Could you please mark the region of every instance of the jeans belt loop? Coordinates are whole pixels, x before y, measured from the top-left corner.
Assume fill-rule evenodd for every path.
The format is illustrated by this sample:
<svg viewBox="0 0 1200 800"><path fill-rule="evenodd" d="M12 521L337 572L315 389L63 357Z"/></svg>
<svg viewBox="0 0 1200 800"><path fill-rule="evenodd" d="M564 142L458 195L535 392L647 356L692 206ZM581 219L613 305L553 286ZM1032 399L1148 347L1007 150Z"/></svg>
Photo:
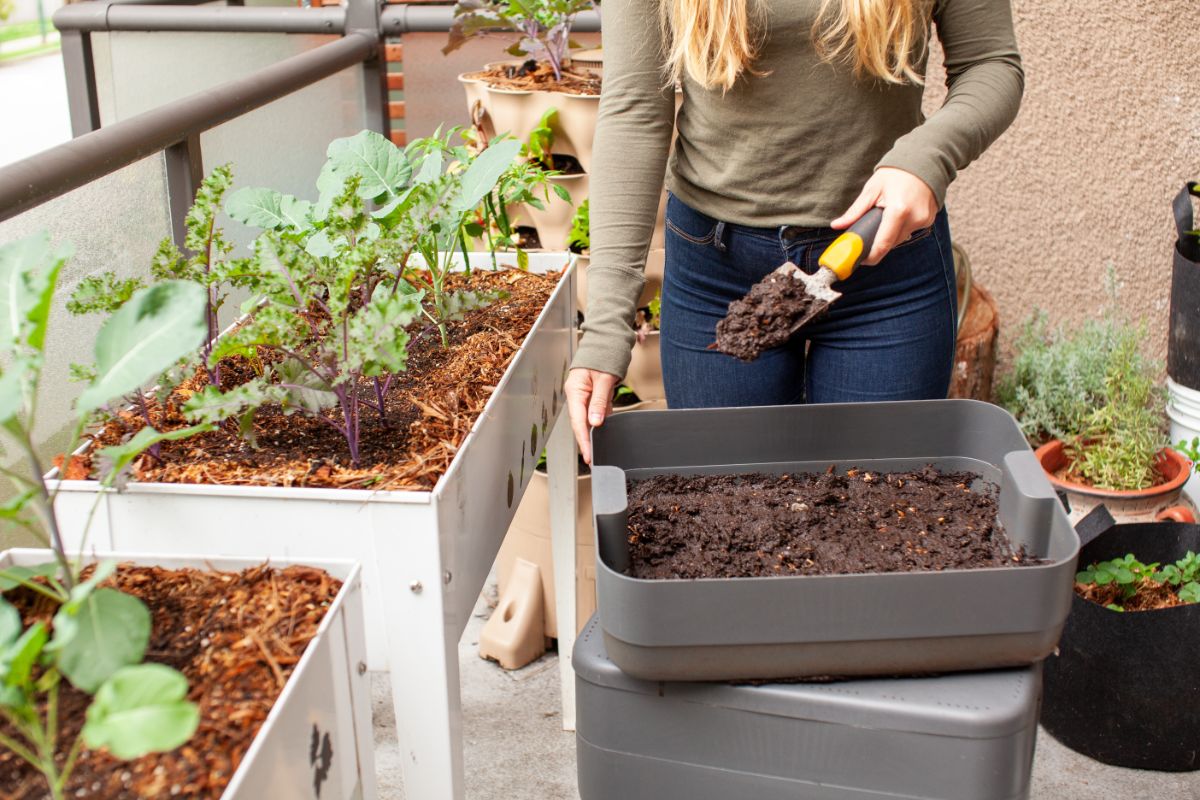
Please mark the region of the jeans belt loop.
<svg viewBox="0 0 1200 800"><path fill-rule="evenodd" d="M723 221L718 221L713 233L713 245L719 252L723 253L727 252L727 248L724 239L726 223Z"/></svg>

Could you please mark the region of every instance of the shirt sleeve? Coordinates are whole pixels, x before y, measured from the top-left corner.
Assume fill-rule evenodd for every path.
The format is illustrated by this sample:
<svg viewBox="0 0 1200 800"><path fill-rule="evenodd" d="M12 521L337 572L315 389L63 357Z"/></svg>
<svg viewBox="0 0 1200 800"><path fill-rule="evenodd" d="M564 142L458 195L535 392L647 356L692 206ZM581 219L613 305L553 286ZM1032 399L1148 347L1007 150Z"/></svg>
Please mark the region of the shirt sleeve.
<svg viewBox="0 0 1200 800"><path fill-rule="evenodd" d="M919 177L933 190L939 205L944 203L947 188L959 171L982 154L1016 118L1024 88L1024 75L1013 28L1010 0L939 0L934 10L934 18L945 55L948 92L945 104L922 124L900 138L876 166L901 168Z"/></svg>
<svg viewBox="0 0 1200 800"><path fill-rule="evenodd" d="M652 0L604 0L602 38L604 69L601 98L594 143L593 170L590 180L590 226L591 248L585 316L581 341L573 365L624 376L635 337L633 322L637 301L644 282L644 270L662 190L674 123L674 88L666 83L663 70L664 59L657 4Z"/></svg>

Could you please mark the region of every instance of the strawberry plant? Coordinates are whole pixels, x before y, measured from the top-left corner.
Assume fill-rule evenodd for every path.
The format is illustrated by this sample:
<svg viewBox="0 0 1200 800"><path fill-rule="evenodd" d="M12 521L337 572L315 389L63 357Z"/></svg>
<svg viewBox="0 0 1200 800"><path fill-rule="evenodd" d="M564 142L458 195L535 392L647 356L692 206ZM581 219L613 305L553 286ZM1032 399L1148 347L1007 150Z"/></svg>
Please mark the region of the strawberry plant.
<svg viewBox="0 0 1200 800"><path fill-rule="evenodd" d="M50 491L32 435L51 303L68 251L53 248L44 234L0 247L0 348L5 366L0 374L0 436L23 457L27 471L5 465L0 471L13 485L17 495L0 507L0 518L31 533L52 551L54 561L33 567L11 567L0 571L0 593L20 587L48 598L57 608L50 625L40 621L25 626L18 610L0 595L0 717L7 723L0 744L44 775L50 798L60 800L82 747L105 747L120 760L173 749L189 739L199 722L198 708L186 700L186 678L165 665L142 663L150 635L151 615L140 600L100 584L116 570L115 562L100 562L85 580L80 564L65 552ZM146 289L128 286L128 296L100 330L95 343L95 366L79 399L70 453L94 411L129 393L200 346L204 330L205 293L202 287L183 281L167 281ZM59 698L63 680L93 697L81 734L69 744L65 760L59 761ZM113 466L103 481L110 485L122 467L158 440L193 435L197 428L163 434L150 429L98 454Z"/></svg>
<svg viewBox="0 0 1200 800"><path fill-rule="evenodd" d="M1118 587L1121 600L1128 600L1136 595L1141 588L1149 584L1173 586L1177 597L1184 603L1200 603L1200 556L1189 550L1183 559L1159 569L1159 563L1143 564L1132 554L1119 558L1093 564L1088 568L1077 573L1076 582L1080 584L1093 584L1097 586L1113 585ZM1111 603L1106 606L1115 611L1123 611L1124 607L1117 603Z"/></svg>

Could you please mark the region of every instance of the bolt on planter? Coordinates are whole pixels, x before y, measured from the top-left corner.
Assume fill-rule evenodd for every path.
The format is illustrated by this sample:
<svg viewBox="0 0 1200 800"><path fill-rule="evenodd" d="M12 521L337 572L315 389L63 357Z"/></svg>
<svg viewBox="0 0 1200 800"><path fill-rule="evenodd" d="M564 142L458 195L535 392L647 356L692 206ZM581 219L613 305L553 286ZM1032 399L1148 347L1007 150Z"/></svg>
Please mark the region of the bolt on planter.
<svg viewBox="0 0 1200 800"><path fill-rule="evenodd" d="M931 401L638 412L615 416L594 431L593 508L598 552L597 583L599 620L609 657L629 676L651 680L731 680L823 675L891 675L1007 667L1034 663L1053 651L1070 607L1078 539L1041 468L1010 415L998 407L972 400ZM999 486L999 517L1012 544L1046 563L1021 567L920 572L686 580L640 580L628 576L626 481L662 474L790 473L852 467L881 472L920 468L928 463L942 471L970 471Z"/></svg>
<svg viewBox="0 0 1200 800"><path fill-rule="evenodd" d="M1028 797L1037 724L1040 666L927 678L863 680L846 683L797 683L760 686L642 681L624 675L605 652L600 627L594 618L575 644L573 662L576 675L578 778L582 800L656 800L660 798L788 800L886 800L1021 800Z"/></svg>

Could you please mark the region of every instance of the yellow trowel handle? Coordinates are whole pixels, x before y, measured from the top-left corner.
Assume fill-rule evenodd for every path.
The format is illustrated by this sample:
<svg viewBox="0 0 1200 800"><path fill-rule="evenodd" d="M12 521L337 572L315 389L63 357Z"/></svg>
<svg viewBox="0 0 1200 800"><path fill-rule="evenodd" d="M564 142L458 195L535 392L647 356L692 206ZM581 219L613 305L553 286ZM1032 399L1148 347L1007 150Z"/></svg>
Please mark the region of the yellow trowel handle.
<svg viewBox="0 0 1200 800"><path fill-rule="evenodd" d="M874 207L869 210L827 247L819 258L819 264L833 272L839 280L845 280L851 276L860 262L870 251L882 220L884 209L880 207Z"/></svg>

